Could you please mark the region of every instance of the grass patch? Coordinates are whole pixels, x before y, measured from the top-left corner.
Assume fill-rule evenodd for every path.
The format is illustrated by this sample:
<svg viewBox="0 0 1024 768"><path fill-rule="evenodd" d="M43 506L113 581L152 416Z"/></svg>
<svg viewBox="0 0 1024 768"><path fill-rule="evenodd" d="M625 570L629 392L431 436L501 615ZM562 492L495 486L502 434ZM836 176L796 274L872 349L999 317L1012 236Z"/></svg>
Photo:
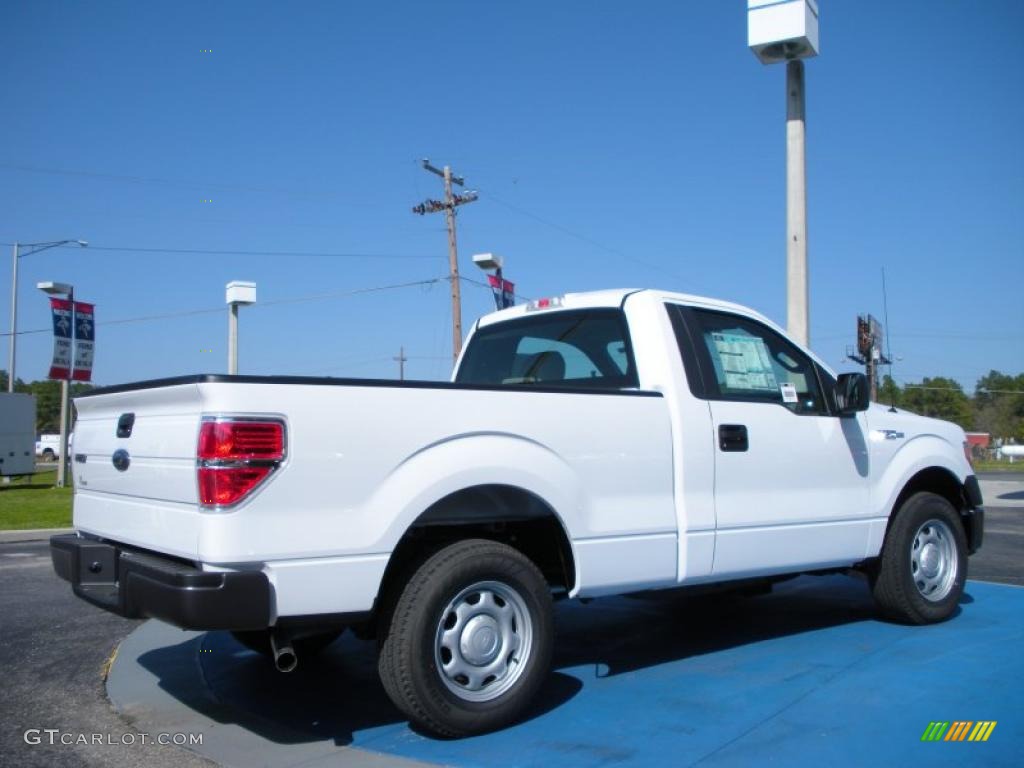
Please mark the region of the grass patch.
<svg viewBox="0 0 1024 768"><path fill-rule="evenodd" d="M1024 472L1024 461L1019 461L1012 463L1006 460L974 460L973 465L976 472Z"/></svg>
<svg viewBox="0 0 1024 768"><path fill-rule="evenodd" d="M16 530L71 527L72 514L72 487L55 488L56 470L50 470L37 473L31 476L18 478L7 484L0 483L0 530Z"/></svg>

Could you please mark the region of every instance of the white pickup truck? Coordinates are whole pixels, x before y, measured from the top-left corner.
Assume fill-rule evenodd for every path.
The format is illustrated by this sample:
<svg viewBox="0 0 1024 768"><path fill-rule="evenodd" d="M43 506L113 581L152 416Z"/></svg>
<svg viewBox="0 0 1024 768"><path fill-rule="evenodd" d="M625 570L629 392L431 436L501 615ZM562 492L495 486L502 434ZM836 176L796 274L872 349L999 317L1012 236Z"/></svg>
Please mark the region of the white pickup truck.
<svg viewBox="0 0 1024 768"><path fill-rule="evenodd" d="M967 556L981 546L984 519L980 489L965 452L965 434L955 425L868 403L865 376L834 373L760 314L730 303L650 290L616 290L542 300L482 317L472 330L451 383L202 375L99 389L78 398L73 459L75 534L52 539L53 566L81 598L126 617L154 617L184 628L233 631L244 644L265 651L285 671L350 627L379 638L379 674L390 697L411 720L440 735L461 736L499 727L519 717L547 675L552 649L552 600L704 585L767 584L798 572L863 572L884 616L919 624L944 620L955 611L967 575Z"/></svg>

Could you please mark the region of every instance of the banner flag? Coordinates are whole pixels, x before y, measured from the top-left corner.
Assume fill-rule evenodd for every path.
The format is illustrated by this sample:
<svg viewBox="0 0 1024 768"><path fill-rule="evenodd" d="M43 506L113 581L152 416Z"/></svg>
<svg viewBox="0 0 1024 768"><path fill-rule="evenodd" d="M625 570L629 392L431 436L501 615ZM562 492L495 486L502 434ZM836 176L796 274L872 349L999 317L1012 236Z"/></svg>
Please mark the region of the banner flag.
<svg viewBox="0 0 1024 768"><path fill-rule="evenodd" d="M496 306L499 310L514 306L515 302L514 285L511 281L506 280L495 275L488 274L488 281L494 295Z"/></svg>
<svg viewBox="0 0 1024 768"><path fill-rule="evenodd" d="M93 303L75 302L73 314L71 301L64 299L50 298L53 319L54 341L53 356L48 378L60 380L90 381L94 352L95 327ZM74 328L72 328L72 317L74 313Z"/></svg>
<svg viewBox="0 0 1024 768"><path fill-rule="evenodd" d="M91 380L91 371L93 363L95 332L94 304L82 302L75 302L75 329L74 333L75 345L73 380L87 382Z"/></svg>
<svg viewBox="0 0 1024 768"><path fill-rule="evenodd" d="M71 302L64 299L50 298L53 319L54 339L53 357L49 374L49 379L68 379L70 375L72 357Z"/></svg>

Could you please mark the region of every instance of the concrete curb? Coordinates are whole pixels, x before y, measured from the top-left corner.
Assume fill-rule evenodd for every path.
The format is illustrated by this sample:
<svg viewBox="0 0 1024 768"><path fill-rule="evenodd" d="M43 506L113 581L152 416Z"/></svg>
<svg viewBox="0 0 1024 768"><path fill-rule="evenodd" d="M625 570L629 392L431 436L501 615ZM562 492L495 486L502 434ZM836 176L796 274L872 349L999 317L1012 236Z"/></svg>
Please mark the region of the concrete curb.
<svg viewBox="0 0 1024 768"><path fill-rule="evenodd" d="M14 543L38 541L43 541L47 540L54 535L74 533L74 528L54 528L50 529L0 530L0 543Z"/></svg>

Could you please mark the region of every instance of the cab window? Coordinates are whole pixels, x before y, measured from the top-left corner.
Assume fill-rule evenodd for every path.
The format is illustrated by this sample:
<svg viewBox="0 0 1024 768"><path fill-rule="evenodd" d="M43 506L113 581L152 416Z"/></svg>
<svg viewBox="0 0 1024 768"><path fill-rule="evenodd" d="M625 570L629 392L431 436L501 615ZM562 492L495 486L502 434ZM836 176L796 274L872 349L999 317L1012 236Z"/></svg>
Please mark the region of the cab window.
<svg viewBox="0 0 1024 768"><path fill-rule="evenodd" d="M456 378L457 383L487 385L522 386L559 386L593 389L616 389L637 386L637 377L625 321L619 309L595 309L541 313L484 327L475 332L465 353Z"/></svg>

